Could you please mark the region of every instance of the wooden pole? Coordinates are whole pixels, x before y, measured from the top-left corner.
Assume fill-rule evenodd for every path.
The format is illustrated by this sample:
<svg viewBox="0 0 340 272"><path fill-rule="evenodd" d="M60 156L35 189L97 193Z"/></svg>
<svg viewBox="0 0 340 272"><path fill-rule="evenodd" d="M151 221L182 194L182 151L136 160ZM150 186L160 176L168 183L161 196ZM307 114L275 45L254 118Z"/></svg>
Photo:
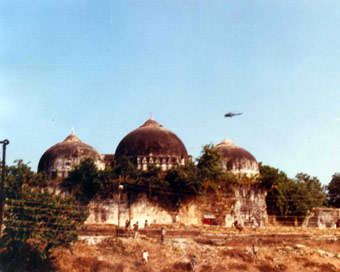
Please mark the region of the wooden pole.
<svg viewBox="0 0 340 272"><path fill-rule="evenodd" d="M0 188L0 236L2 233L2 228L4 212L4 190L5 176L6 154L6 145L10 144L9 143L9 141L7 139L3 141L0 141L3 145L3 149L2 166L2 180Z"/></svg>

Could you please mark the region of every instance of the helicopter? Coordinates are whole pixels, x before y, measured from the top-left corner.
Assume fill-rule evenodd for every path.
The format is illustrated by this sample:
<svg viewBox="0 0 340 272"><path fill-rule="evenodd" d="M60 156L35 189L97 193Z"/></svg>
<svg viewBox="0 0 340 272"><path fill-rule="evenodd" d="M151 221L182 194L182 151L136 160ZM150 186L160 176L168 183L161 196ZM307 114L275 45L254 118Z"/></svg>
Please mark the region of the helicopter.
<svg viewBox="0 0 340 272"><path fill-rule="evenodd" d="M232 117L243 114L244 113L240 113L231 112L227 113L223 116L226 117Z"/></svg>

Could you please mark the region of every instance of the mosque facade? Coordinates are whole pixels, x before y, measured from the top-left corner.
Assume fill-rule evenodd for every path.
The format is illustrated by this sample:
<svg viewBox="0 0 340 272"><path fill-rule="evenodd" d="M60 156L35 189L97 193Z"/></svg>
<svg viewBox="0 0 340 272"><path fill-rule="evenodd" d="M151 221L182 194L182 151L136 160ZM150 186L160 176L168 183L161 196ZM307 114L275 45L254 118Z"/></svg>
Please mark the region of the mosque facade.
<svg viewBox="0 0 340 272"><path fill-rule="evenodd" d="M98 169L104 169L105 165L109 165L123 157L127 157L141 170L147 170L149 165L154 165L166 171L174 167L183 166L187 160L193 159L188 153L186 147L178 136L174 133L167 129L151 118L138 128L130 132L121 140L116 149L114 154L100 154L91 146L83 142L75 135L73 129L71 135L67 136L65 140L50 147L41 157L38 166L38 172L46 172L51 180L56 177L65 178L71 170L85 158L89 158L93 159ZM254 156L244 149L236 145L229 140L225 139L215 147L222 155L222 166L227 172L231 172L239 177L247 176L252 177L259 174L259 169L258 164Z"/></svg>
<svg viewBox="0 0 340 272"><path fill-rule="evenodd" d="M163 172L173 168L183 166L185 162L192 159L182 141L176 134L165 128L151 118L139 127L127 134L119 143L114 154L99 154L94 148L80 140L73 132L62 141L47 149L39 161L38 172L46 172L50 180L51 190L58 193L54 179L67 177L69 172L84 159L89 158L93 159L98 169L104 169L106 165L112 165L124 158L129 158L140 170L147 171L149 165L159 166ZM234 197L221 199L213 198L204 198L189 199L180 204L177 208L176 222L186 225L197 225L202 224L204 216L216 216L219 224L229 227L236 221L246 226L256 222L258 226L262 226L267 219L265 199L266 191L258 184L239 184L235 189ZM128 202L130 192L123 192L122 195L114 192L113 197L104 201L96 201L89 204L89 216L85 224L118 224L126 220L143 222L147 219L149 223L166 224L174 223L174 214L169 210L150 200L145 194L141 194L137 202ZM254 156L244 149L225 139L215 147L222 155L221 165L225 171L233 173L240 178L245 177L255 177L260 174L258 164ZM121 196L125 200L119 205ZM117 218L121 218L120 222Z"/></svg>

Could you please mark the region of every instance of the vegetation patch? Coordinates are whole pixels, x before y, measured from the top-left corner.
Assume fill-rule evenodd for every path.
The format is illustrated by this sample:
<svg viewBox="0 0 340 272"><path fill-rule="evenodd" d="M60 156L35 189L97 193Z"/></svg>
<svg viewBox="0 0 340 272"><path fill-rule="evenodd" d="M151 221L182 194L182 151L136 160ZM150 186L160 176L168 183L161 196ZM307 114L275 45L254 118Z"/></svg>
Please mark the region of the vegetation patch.
<svg viewBox="0 0 340 272"><path fill-rule="evenodd" d="M33 173L30 168L21 161L16 161L17 165L13 166L7 168L7 178L5 186L5 192L6 206L4 223L5 227L0 243L0 267L1 271L46 271L52 269L51 265L52 257L56 249L60 247L69 248L71 243L77 240L78 236L78 228L82 226L88 215L77 202L74 198L67 197L63 198L50 192L47 187L46 176Z"/></svg>
<svg viewBox="0 0 340 272"><path fill-rule="evenodd" d="M83 161L70 172L68 177L61 182L61 188L73 196L85 206L92 200L98 200L112 198L114 193L118 193L118 185L124 185L124 192L128 194L130 203L137 201L140 194L145 193L148 197L150 202L154 202L169 210L176 210L181 202L190 200L194 196L214 193L217 196L232 192L232 185L238 182L238 178L234 174L225 172L221 165L222 154L212 145L205 145L196 164L188 160L184 166L173 168L165 172L154 165L149 165L148 171L143 171L137 168L136 164L127 157L123 156L113 165L103 170L97 170L93 160L87 158Z"/></svg>

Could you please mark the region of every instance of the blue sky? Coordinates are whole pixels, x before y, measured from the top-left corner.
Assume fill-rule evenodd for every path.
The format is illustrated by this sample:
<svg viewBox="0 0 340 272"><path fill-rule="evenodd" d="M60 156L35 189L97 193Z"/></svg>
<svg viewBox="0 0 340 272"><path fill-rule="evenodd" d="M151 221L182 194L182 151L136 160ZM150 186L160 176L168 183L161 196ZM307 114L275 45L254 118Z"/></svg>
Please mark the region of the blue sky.
<svg viewBox="0 0 340 272"><path fill-rule="evenodd" d="M178 0L152 0L50 1L0 0L0 138L11 140L7 150L7 163L12 164L15 159L24 159L35 170L42 154L51 146L64 140L74 126L76 135L102 153L113 153L122 138L147 120L152 112L154 119L180 137L193 157L198 157L204 144L217 144L226 137L253 154L257 160L282 170L293 178L299 171L317 177L326 185L334 173L340 171L340 2L327 0L260 0L256 1ZM243 115L227 120L222 116L229 111L241 111Z"/></svg>

